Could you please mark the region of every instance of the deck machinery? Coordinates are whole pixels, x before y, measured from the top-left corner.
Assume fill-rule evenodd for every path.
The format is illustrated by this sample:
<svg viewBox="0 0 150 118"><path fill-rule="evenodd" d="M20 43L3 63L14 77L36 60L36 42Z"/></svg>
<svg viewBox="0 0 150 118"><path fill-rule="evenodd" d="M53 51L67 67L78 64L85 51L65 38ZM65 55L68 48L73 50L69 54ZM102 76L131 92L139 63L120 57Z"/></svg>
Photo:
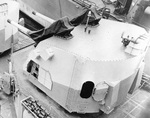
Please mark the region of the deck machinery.
<svg viewBox="0 0 150 118"><path fill-rule="evenodd" d="M111 20L102 18L103 10L100 15L95 7L91 6L90 9L86 10L83 14L74 19L70 20L66 17L56 21L50 20L48 21L53 21L49 27L36 32L29 31L25 33L33 38L37 44L13 54L14 69L16 72L17 78L21 80L22 79L28 80L56 102L65 109L70 112L85 113L93 113L97 112L102 111L108 114L117 106L124 102L128 92L131 92L137 88L140 84L142 74L144 66L144 57L148 48L149 44L149 36L148 32L144 29L138 26L131 24ZM35 12L32 14L39 16L44 19L41 14ZM10 18L8 22L13 25L17 26ZM25 84L21 84L22 87ZM27 90L29 89L25 87Z"/></svg>

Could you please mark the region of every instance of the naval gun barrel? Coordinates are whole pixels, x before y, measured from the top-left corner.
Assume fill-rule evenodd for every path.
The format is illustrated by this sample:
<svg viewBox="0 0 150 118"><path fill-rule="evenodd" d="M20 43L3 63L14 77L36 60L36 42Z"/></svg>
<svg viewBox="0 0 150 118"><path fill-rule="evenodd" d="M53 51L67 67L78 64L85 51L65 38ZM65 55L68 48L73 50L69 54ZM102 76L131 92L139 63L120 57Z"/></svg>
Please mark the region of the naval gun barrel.
<svg viewBox="0 0 150 118"><path fill-rule="evenodd" d="M19 30L27 35L32 31L26 28L21 25L20 25L17 23L9 19L6 21L19 29Z"/></svg>
<svg viewBox="0 0 150 118"><path fill-rule="evenodd" d="M55 22L56 21L44 15L37 12L33 11L32 14L41 18L51 23L51 24Z"/></svg>
<svg viewBox="0 0 150 118"><path fill-rule="evenodd" d="M32 31L24 27L21 25L9 19L6 21L19 29L22 32L27 35L28 37L30 33L33 33L34 31ZM56 21L52 19L37 12L32 12L32 14L41 18L44 19L46 21L50 22L51 25L53 23ZM36 32L36 31L35 32Z"/></svg>

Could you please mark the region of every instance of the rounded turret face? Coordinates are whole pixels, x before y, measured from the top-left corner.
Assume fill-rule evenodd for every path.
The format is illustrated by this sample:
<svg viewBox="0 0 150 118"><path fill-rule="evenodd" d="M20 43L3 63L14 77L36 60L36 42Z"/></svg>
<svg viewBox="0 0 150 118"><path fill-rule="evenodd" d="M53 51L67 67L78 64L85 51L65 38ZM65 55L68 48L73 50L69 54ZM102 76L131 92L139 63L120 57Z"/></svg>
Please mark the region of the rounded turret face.
<svg viewBox="0 0 150 118"><path fill-rule="evenodd" d="M85 26L81 26L75 27L72 32L73 38L71 39L63 39L59 37L54 36L40 42L35 49L31 51L25 64L25 68L24 69L36 78L37 78L38 82L43 85L46 89L42 87L32 79L31 82L37 86L45 92L57 102L66 109L71 112L85 112L89 113L94 112L98 112L100 108L106 113L110 112L114 107L120 103L127 93L134 79L133 75L135 74L140 67L144 56L147 49L148 42L147 33L144 29L134 25L102 19L97 27L87 27L85 32ZM58 94L57 90L62 91L60 92L64 94ZM124 95L120 94L124 92ZM47 89L50 91L48 93Z"/></svg>

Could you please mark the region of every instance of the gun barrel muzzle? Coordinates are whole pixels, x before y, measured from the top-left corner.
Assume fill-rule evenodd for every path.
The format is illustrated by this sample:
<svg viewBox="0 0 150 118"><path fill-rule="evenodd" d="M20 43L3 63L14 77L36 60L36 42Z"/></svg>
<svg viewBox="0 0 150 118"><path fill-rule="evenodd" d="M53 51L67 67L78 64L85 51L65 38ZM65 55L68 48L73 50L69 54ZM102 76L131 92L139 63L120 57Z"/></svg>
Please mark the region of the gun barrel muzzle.
<svg viewBox="0 0 150 118"><path fill-rule="evenodd" d="M6 21L16 27L24 33L28 35L29 33L30 32L32 31L26 28L21 25L20 25L17 23L9 19Z"/></svg>

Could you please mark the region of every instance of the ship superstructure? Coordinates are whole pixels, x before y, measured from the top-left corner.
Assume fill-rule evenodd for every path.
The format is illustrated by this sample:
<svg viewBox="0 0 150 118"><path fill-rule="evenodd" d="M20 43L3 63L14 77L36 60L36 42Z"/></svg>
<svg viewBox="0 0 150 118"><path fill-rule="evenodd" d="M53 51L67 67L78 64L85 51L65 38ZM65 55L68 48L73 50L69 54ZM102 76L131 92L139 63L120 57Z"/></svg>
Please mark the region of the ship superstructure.
<svg viewBox="0 0 150 118"><path fill-rule="evenodd" d="M1 21L0 26L0 36L1 34L0 39L0 53L2 53L7 50L11 48L11 43L13 38L13 42L17 42L18 34L18 29L16 27L12 27L7 21L7 19L11 19L10 18L14 21L18 23L19 15L19 4L16 2L8 0L4 0L6 1L0 1L0 23Z"/></svg>

